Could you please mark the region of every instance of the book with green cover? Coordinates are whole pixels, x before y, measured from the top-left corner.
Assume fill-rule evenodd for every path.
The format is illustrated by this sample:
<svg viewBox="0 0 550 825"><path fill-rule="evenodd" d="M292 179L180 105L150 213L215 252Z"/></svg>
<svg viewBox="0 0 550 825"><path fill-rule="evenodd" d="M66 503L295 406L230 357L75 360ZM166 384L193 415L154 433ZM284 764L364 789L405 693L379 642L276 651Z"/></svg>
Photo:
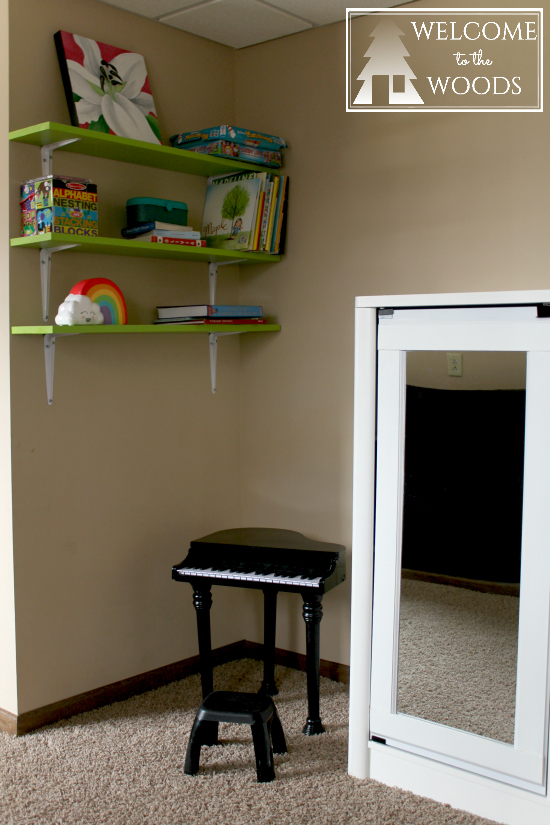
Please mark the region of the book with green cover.
<svg viewBox="0 0 550 825"><path fill-rule="evenodd" d="M234 174L213 176L208 179L207 190L201 232L201 236L207 241L207 246L216 248L243 251L253 248L259 196L266 173L239 172Z"/></svg>

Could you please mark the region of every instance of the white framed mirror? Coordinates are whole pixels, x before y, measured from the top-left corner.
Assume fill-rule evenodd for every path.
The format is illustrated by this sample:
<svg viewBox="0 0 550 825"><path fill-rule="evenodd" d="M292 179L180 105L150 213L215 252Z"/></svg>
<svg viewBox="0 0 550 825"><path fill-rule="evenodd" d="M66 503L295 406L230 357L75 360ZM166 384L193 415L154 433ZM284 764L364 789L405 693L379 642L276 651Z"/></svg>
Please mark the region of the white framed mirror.
<svg viewBox="0 0 550 825"><path fill-rule="evenodd" d="M536 306L411 309L382 312L378 321L376 499L369 739L540 794L546 794L548 709L548 654L550 611L550 543L546 523L550 486L550 319L538 317ZM448 373L460 360L462 376Z"/></svg>

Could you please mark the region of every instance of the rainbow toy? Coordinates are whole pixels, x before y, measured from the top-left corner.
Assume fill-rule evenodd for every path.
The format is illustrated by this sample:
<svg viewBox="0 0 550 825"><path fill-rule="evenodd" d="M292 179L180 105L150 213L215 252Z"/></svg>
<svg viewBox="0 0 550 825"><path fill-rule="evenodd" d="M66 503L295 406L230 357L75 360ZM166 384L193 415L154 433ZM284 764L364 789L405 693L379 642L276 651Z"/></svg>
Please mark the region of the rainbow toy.
<svg viewBox="0 0 550 825"><path fill-rule="evenodd" d="M85 295L89 297L92 302L99 304L104 320L104 324L127 324L127 310L125 300L121 291L117 285L109 279L101 278L92 278L78 282L71 290L70 294Z"/></svg>

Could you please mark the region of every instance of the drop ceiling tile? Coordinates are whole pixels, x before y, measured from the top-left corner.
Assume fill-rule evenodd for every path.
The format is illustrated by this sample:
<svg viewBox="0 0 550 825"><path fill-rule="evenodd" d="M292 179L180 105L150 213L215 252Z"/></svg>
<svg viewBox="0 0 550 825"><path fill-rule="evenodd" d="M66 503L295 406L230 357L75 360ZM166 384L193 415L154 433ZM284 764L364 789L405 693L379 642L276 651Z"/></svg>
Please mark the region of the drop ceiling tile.
<svg viewBox="0 0 550 825"><path fill-rule="evenodd" d="M269 0L270 4L310 21L316 25L323 25L346 20L346 8L364 8L391 7L403 4L403 0L384 0L364 3L360 2L354 3L344 0ZM405 0L406 3L413 0Z"/></svg>
<svg viewBox="0 0 550 825"><path fill-rule="evenodd" d="M180 29L235 48L240 48L298 32L311 27L308 22L298 20L282 11L252 0L214 0L216 1L191 8L166 18L163 22Z"/></svg>
<svg viewBox="0 0 550 825"><path fill-rule="evenodd" d="M269 0L269 2L278 7L310 21L316 25L324 25L344 20L346 16L346 8L354 6L345 0Z"/></svg>
<svg viewBox="0 0 550 825"><path fill-rule="evenodd" d="M99 1L149 18L156 18L162 15L196 4L197 0L101 0Z"/></svg>

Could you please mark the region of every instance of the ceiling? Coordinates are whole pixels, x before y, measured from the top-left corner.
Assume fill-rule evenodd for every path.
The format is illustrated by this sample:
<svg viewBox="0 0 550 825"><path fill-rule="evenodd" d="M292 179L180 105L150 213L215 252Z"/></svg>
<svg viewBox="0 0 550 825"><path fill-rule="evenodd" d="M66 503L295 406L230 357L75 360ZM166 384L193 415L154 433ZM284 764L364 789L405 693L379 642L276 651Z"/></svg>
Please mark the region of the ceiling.
<svg viewBox="0 0 550 825"><path fill-rule="evenodd" d="M200 36L237 49L263 42L309 29L345 20L349 0L249 0L152 0L97 0ZM376 8L397 6L412 0L384 0L376 3L367 3L359 8Z"/></svg>

